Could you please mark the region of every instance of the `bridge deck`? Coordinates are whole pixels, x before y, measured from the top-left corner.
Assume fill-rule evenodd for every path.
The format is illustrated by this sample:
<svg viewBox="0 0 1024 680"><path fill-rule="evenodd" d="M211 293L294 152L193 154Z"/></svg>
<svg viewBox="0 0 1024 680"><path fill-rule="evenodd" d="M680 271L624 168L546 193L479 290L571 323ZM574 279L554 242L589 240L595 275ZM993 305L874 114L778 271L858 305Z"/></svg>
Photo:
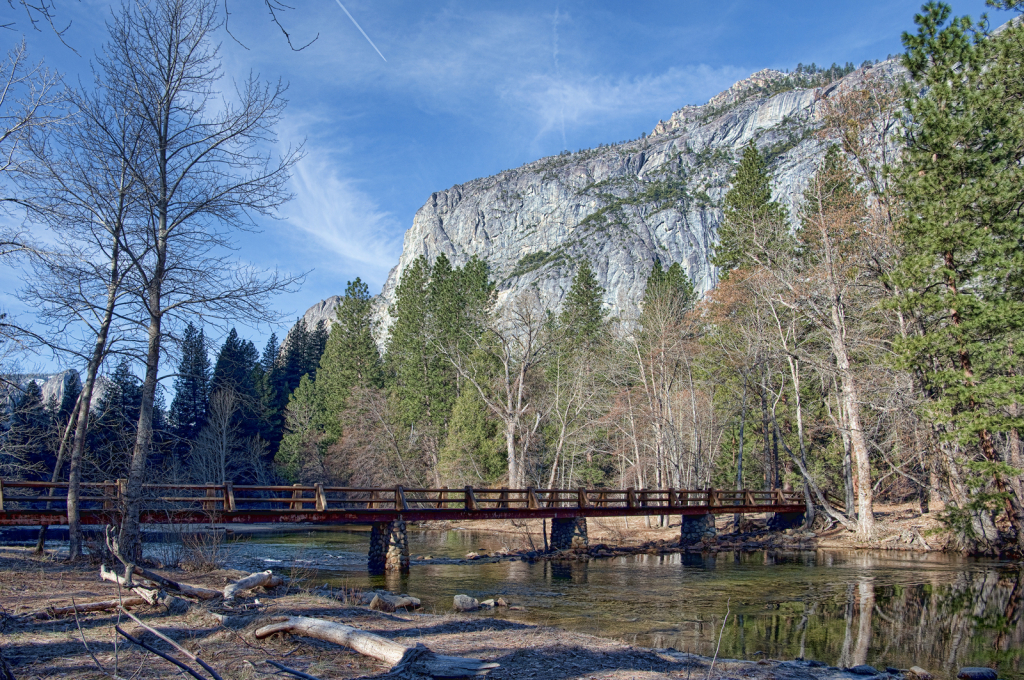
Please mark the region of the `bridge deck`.
<svg viewBox="0 0 1024 680"><path fill-rule="evenodd" d="M499 489L466 487L461 489L328 487L321 485L265 486L223 484L219 485L144 485L141 522L162 524L259 523L370 524L374 522L440 520L551 518L754 513L797 513L805 510L802 494L782 491L724 490ZM0 479L0 526L37 526L67 523L67 483L8 481ZM124 503L125 481L81 484L80 518L83 524L116 523Z"/></svg>

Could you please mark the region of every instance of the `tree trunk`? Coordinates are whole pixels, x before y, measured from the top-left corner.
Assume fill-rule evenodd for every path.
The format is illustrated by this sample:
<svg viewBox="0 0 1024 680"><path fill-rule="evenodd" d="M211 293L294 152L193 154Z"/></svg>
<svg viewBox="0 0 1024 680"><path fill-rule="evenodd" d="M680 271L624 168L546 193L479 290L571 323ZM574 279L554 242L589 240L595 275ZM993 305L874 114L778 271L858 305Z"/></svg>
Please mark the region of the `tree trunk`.
<svg viewBox="0 0 1024 680"><path fill-rule="evenodd" d="M138 562L141 557L140 515L142 499L142 486L152 446L154 403L157 384L161 346L161 332L162 312L160 308L160 286L156 283L151 283L149 297L150 321L148 329L148 342L145 377L143 383L139 418L135 445L132 454L125 494L121 528L117 547L120 556L132 563ZM161 271L154 278L162 275Z"/></svg>
<svg viewBox="0 0 1024 680"><path fill-rule="evenodd" d="M794 386L798 439L802 469L807 469L807 459L802 416L802 404L800 390L801 390L799 360L789 355L788 359L791 370ZM806 509L804 527L811 528L815 518L815 509L810 488L805 478L803 485Z"/></svg>
<svg viewBox="0 0 1024 680"><path fill-rule="evenodd" d="M741 405L741 417L738 448L738 457L736 487L737 491L743 491L743 466L744 444L744 437L746 410L747 387L748 385L747 375L743 374L744 381L743 385ZM734 515L734 526L738 528L740 524L741 517L738 513Z"/></svg>
<svg viewBox="0 0 1024 680"><path fill-rule="evenodd" d="M839 372L842 404L849 435L852 460L856 472L857 516L858 535L864 538L869 538L874 534L873 495L869 454L860 419L860 411L859 396L851 370L845 343L842 339L834 335L833 347Z"/></svg>
<svg viewBox="0 0 1024 680"><path fill-rule="evenodd" d="M69 532L69 556L73 561L82 555L82 541L80 523L80 499L81 465L85 447L89 417L96 379L106 353L107 340L116 301L116 293L109 290L105 315L97 334L92 355L87 368L87 374L80 399L70 461L68 495L67 505Z"/></svg>
<svg viewBox="0 0 1024 680"><path fill-rule="evenodd" d="M264 626L256 630L254 634L257 639L263 639L277 633L289 633L325 641L350 648L359 653L395 666L389 675L393 674L397 677L424 675L428 677L456 678L483 675L500 665L469 658L443 656L435 654L425 647L419 646L411 648L383 637L340 623L308 617L290 617L283 621Z"/></svg>
<svg viewBox="0 0 1024 680"><path fill-rule="evenodd" d="M769 422L767 398L767 391L763 383L763 375L762 382L759 386L760 392L762 419L763 452L764 468L765 488L769 489L773 488L773 481L771 475L771 434L769 426Z"/></svg>

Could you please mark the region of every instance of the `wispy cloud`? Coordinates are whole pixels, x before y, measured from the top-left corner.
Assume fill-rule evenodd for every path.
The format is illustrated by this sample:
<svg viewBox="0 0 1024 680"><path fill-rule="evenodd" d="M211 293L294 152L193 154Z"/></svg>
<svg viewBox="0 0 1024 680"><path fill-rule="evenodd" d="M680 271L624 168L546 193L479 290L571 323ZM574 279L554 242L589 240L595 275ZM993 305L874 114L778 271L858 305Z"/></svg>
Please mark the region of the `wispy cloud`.
<svg viewBox="0 0 1024 680"><path fill-rule="evenodd" d="M296 228L303 239L313 238L316 246L306 250L321 253L316 258L338 270L350 270L371 283L381 284L401 253L403 228L392 214L382 209L357 180L343 175L329 153L314 150L300 162L293 173L292 187L297 199L288 204L283 216L292 227Z"/></svg>
<svg viewBox="0 0 1024 680"><path fill-rule="evenodd" d="M611 120L635 117L638 112L648 112L665 117L686 103L701 103L750 73L741 68L700 65L688 68L672 68L664 73L631 78L602 76L537 74L518 80L509 79L503 83L499 93L505 102L531 116L535 122L537 140L549 133L562 134L565 126L586 127L605 125Z"/></svg>

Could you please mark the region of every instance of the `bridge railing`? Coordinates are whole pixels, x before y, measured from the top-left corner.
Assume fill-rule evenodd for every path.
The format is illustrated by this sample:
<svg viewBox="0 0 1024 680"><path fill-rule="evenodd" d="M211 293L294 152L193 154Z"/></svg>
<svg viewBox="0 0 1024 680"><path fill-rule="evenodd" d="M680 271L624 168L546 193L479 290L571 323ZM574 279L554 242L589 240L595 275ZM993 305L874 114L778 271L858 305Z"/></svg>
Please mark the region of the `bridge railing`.
<svg viewBox="0 0 1024 680"><path fill-rule="evenodd" d="M143 485L142 507L150 512L194 510L213 512L235 512L245 510L263 510L297 512L356 511L380 512L446 510L492 511L570 508L583 509L665 509L667 514L682 508L735 506L756 507L802 504L802 493L773 490L580 489L438 488L421 488L397 486L392 488L331 487L322 485L228 485L191 485L157 484ZM0 478L0 511L25 510L66 510L68 484L64 482L6 481ZM118 511L125 498L126 480L82 483L80 493L80 509Z"/></svg>

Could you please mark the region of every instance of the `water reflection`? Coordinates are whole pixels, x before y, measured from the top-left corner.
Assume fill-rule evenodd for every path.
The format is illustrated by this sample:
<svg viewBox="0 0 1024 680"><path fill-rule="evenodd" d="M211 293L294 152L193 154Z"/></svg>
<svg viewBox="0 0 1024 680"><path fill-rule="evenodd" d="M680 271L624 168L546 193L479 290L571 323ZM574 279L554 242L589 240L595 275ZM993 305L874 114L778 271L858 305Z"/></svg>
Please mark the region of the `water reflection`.
<svg viewBox="0 0 1024 680"><path fill-rule="evenodd" d="M365 575L366 534L357 532L318 532L311 535L266 537L243 542L231 550L238 566L286 569L298 563L319 569L318 579L339 585L383 587L420 596L430 612L449 609L453 594L461 592L481 599L499 596L528 608L524 613L498 610L488 615L523 619L654 646L712 655L721 632L721 657L746 658L814 658L834 665L923 666L940 677L954 678L958 667L966 665L997 666L1001 678L1024 678L1021 668L1024 627L1020 621L1024 581L1020 565L942 555L824 551L793 553L762 552L709 555L642 555L563 563L514 561L491 564L414 564L409 576L389 575L372 580ZM465 552L500 548L503 540L469 532L451 531L410 534L411 551L441 557L461 557Z"/></svg>

